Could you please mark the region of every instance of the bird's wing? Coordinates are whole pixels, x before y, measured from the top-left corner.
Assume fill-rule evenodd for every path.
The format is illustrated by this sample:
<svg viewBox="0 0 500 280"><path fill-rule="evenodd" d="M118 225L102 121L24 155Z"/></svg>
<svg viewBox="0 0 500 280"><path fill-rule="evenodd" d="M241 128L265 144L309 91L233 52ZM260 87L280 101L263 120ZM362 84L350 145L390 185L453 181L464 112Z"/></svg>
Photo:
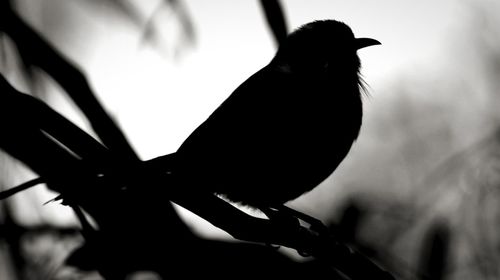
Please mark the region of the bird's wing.
<svg viewBox="0 0 500 280"><path fill-rule="evenodd" d="M189 177L209 183L212 191L223 193L233 200L250 203L254 201L265 204L280 203L290 200L311 189L323 180L336 168L347 152L352 141L347 145L333 131L346 120L335 116L336 109L326 102L317 99L317 95L331 94L330 90L314 78L266 67L252 76L241 85L182 144L177 153L184 171Z"/></svg>
<svg viewBox="0 0 500 280"><path fill-rule="evenodd" d="M229 157L232 150L239 153L243 150L252 151L261 147L259 139L277 133L279 120L284 118L291 102L286 98L291 98L298 90L301 85L294 79L293 74L275 70L265 67L242 83L184 142L178 150L178 154L188 154L195 157L199 160L206 155L211 161L216 154L221 161L225 156Z"/></svg>

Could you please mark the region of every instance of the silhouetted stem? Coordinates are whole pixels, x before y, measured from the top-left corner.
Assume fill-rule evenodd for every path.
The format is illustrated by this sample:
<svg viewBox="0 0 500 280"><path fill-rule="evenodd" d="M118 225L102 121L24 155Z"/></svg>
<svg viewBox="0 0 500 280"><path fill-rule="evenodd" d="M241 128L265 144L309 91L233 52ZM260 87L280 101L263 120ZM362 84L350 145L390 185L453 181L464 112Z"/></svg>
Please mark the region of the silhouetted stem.
<svg viewBox="0 0 500 280"><path fill-rule="evenodd" d="M288 34L288 30L284 14L281 6L279 0L260 0L261 5L264 11L265 16L268 24L273 34L275 39L278 46L284 41Z"/></svg>
<svg viewBox="0 0 500 280"><path fill-rule="evenodd" d="M37 185L40 184L44 183L44 180L41 178L36 178L31 180L14 187L11 188L0 192L0 200L6 199L7 198L22 191Z"/></svg>

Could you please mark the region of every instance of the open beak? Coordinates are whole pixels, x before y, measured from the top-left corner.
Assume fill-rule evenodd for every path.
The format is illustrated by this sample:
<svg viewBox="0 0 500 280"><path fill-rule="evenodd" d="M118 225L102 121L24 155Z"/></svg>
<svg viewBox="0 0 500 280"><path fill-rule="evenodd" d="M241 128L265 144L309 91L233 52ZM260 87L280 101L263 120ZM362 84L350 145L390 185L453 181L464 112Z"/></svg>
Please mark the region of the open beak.
<svg viewBox="0 0 500 280"><path fill-rule="evenodd" d="M382 44L378 41L374 39L368 38L356 38L355 41L355 46L356 50L360 50L359 49L374 45L378 45Z"/></svg>

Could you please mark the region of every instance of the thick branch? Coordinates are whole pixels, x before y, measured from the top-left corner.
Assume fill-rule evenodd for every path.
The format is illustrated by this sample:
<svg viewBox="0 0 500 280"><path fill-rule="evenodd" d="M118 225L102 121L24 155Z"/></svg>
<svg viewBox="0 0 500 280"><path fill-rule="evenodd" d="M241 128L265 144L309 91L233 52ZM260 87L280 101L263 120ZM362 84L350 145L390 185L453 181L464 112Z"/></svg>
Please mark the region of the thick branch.
<svg viewBox="0 0 500 280"><path fill-rule="evenodd" d="M365 257L341 243L339 243L331 236L316 235L307 229L301 226L274 223L270 220L258 218L251 216L213 195L209 194L197 194L193 195L179 194L175 194L173 201L186 208L218 227L224 230L237 239L254 242L280 245L295 249L299 252L311 255L333 266L351 277L351 279L382 279L391 280L395 278L392 275L381 269Z"/></svg>
<svg viewBox="0 0 500 280"><path fill-rule="evenodd" d="M95 203L97 199L90 197L95 193L103 194L111 189L108 185L106 189L100 189L97 180L97 174L110 165L107 149L90 136L46 105L35 98L16 91L0 74L0 116L2 132L4 136L0 138L0 148L24 163L43 178L44 182L48 182L51 188L63 194L66 198L74 201L78 200L80 205L84 206L88 211L94 209L95 214L107 208L99 208Z"/></svg>

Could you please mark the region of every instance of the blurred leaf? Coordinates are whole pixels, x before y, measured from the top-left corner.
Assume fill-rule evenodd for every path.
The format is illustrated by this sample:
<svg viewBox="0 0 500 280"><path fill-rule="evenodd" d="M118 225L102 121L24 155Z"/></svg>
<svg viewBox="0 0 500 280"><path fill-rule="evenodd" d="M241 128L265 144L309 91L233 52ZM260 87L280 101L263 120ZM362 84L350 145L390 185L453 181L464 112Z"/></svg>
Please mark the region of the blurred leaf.
<svg viewBox="0 0 500 280"><path fill-rule="evenodd" d="M109 0L105 1L99 0L85 1L84 4L89 4L92 9L102 9L103 6L130 22L136 27L140 29L141 37L140 41L144 44L150 44L156 48L163 52L168 52L168 55L176 58L183 52L186 47L194 44L196 36L193 23L185 5L181 0L162 0L158 2L157 6L151 13L145 14L141 9L146 5L138 1L134 2L125 0Z"/></svg>
<svg viewBox="0 0 500 280"><path fill-rule="evenodd" d="M195 29L186 7L182 1L174 0L163 0L148 19L144 27L142 42L146 43L150 43L159 48L168 51L172 48L172 53L174 58L178 57L185 47L194 44L196 35L195 34Z"/></svg>
<svg viewBox="0 0 500 280"><path fill-rule="evenodd" d="M448 267L450 243L450 230L446 224L442 223L437 223L429 228L422 244L422 250L419 257L420 257L419 272L430 279L436 280L445 279Z"/></svg>
<svg viewBox="0 0 500 280"><path fill-rule="evenodd" d="M288 29L283 11L279 0L260 0L261 5L264 11L265 17L270 28L274 36L277 45L279 46L288 35Z"/></svg>
<svg viewBox="0 0 500 280"><path fill-rule="evenodd" d="M2 45L1 48L2 62L7 61L7 53L4 38L7 29L12 25L13 15L15 13L14 9L14 5L12 0L4 0L0 5L0 31L3 33L0 33L0 37ZM40 81L38 74L35 70L34 67L33 57L29 55L17 55L16 57L20 62L19 66L19 70L24 78L28 86L32 92L36 92L35 88L38 88Z"/></svg>

